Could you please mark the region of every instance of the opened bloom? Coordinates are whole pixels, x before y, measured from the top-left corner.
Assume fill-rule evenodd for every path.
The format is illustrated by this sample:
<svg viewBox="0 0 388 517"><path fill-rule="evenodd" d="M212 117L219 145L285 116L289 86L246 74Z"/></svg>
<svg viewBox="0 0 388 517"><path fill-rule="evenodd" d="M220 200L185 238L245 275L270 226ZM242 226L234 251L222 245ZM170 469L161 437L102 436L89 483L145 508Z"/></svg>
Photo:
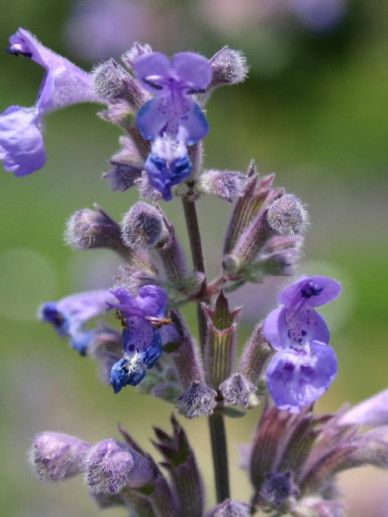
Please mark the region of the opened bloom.
<svg viewBox="0 0 388 517"><path fill-rule="evenodd" d="M46 114L73 104L87 102L100 102L93 90L90 75L59 55L44 46L27 30L21 28L10 38L8 50L12 55L28 57L47 70L34 107L11 106L0 114L0 157L6 171L12 172L17 176L23 176L31 173L43 167L46 161L46 153L42 133L43 119Z"/></svg>
<svg viewBox="0 0 388 517"><path fill-rule="evenodd" d="M115 300L112 294L107 290L96 290L73 294L64 298L57 302L46 302L40 307L39 316L41 320L52 324L59 335L70 339L70 345L82 355L86 355L90 343L94 335L94 331L84 328L85 323L89 320L107 312Z"/></svg>
<svg viewBox="0 0 388 517"><path fill-rule="evenodd" d="M162 353L162 337L158 326L165 314L167 306L167 295L165 289L152 285L147 285L140 288L136 296L132 295L122 287L111 291L117 301L111 306L117 309L123 321L124 326L123 333L123 358L114 364L111 371L111 384L116 394L126 385L136 386L145 377L147 368L152 368Z"/></svg>
<svg viewBox="0 0 388 517"><path fill-rule="evenodd" d="M145 165L145 169L151 184L155 189L161 192L165 200L171 199L171 187L179 183L189 176L192 170L192 165L187 152L187 145L193 145L205 137L209 128L206 118L197 102L192 99L192 95L206 90L210 83L212 75L210 62L205 58L195 53L189 52L177 53L170 59L162 53L151 52L143 55L136 59L134 63L134 70L137 78L145 89L152 93L155 97L142 106L137 115L136 124L144 139L152 141L152 148Z"/></svg>
<svg viewBox="0 0 388 517"><path fill-rule="evenodd" d="M328 388L334 379L337 371L337 361L334 351L328 344L330 337L329 331L325 321L314 308L327 303L337 298L341 291L341 285L334 280L323 276L314 276L304 278L283 290L279 296L279 307L272 311L266 318L263 325L263 331L264 335L273 348L277 351L269 363L266 373L267 383L270 394L278 408L295 412L317 400Z"/></svg>

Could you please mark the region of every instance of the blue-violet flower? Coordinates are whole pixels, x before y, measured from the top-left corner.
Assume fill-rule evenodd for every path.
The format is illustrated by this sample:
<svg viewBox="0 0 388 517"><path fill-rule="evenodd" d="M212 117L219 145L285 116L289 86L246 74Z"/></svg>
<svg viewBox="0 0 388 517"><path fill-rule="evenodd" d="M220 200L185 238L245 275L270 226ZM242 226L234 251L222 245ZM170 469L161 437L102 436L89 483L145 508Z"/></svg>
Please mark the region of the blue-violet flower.
<svg viewBox="0 0 388 517"><path fill-rule="evenodd" d="M335 280L321 276L313 276L304 278L282 290L279 296L280 306L271 312L263 322L263 334L273 348L277 351L270 361L266 371L267 386L274 402L278 408L297 413L302 408L314 402L326 391L336 375L337 369L337 361L334 351L328 344L330 336L326 321L313 308L327 303L338 297L341 291L341 285Z"/></svg>
<svg viewBox="0 0 388 517"><path fill-rule="evenodd" d="M0 114L0 158L3 162L5 170L19 176L27 175L43 167L46 161L46 153L42 134L43 118L46 114L73 104L87 102L101 102L94 93L90 75L76 66L66 59L42 45L29 31L20 28L10 38L8 50L11 54L18 56L22 55L33 60L46 70L46 74L42 83L35 106L31 107L11 106Z"/></svg>
<svg viewBox="0 0 388 517"><path fill-rule="evenodd" d="M145 376L147 369L152 368L161 355L162 349L162 336L156 324L164 317L167 306L167 295L165 290L155 285L146 285L139 289L137 296L133 296L123 288L114 289L112 293L119 302L111 305L120 312L124 325L123 334L123 347L124 357L114 364L111 371L111 383L116 394L126 385L137 386Z"/></svg>
<svg viewBox="0 0 388 517"><path fill-rule="evenodd" d="M190 97L194 94L205 91L211 82L212 72L210 62L204 57L192 52L183 52L175 54L171 60L163 54L155 52L151 52L138 57L134 62L134 70L137 78L145 88L156 96L141 107L137 115L136 124L140 132L145 139L153 142L151 151L145 164L145 168L152 186L160 192L165 200L171 199L171 187L179 183L189 176L192 170L192 164L187 152L187 145L192 145L198 142L206 136L209 128L207 120L198 103Z"/></svg>

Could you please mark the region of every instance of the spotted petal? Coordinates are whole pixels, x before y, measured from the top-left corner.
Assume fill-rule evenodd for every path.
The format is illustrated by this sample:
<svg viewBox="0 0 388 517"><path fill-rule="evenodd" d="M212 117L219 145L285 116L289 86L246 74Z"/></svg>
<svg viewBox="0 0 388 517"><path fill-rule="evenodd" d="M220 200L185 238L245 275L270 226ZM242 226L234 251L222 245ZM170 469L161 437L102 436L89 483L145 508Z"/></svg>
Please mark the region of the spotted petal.
<svg viewBox="0 0 388 517"><path fill-rule="evenodd" d="M326 344L315 341L311 345L310 353L298 353L290 349L286 349L275 354L269 363L266 374L268 389L275 404L279 409L297 413L303 408L311 404L320 398L334 380L337 370L337 360L333 349Z"/></svg>
<svg viewBox="0 0 388 517"><path fill-rule="evenodd" d="M316 340L324 343L328 343L330 339L330 334L326 323L323 317L313 309L301 309L295 312L291 312L287 307L279 306L266 317L263 323L263 333L268 342L277 350L281 350L290 347L299 348L306 344Z"/></svg>
<svg viewBox="0 0 388 517"><path fill-rule="evenodd" d="M125 320L127 327L123 331L123 348L126 353L143 352L153 343L155 330L149 322L143 318L138 316L131 316Z"/></svg>
<svg viewBox="0 0 388 517"><path fill-rule="evenodd" d="M283 304L288 307L295 307L302 303L311 307L316 307L327 303L337 298L340 294L342 290L341 284L335 280L324 276L312 276L310 277L305 277L293 284L283 289L279 295L279 303Z"/></svg>

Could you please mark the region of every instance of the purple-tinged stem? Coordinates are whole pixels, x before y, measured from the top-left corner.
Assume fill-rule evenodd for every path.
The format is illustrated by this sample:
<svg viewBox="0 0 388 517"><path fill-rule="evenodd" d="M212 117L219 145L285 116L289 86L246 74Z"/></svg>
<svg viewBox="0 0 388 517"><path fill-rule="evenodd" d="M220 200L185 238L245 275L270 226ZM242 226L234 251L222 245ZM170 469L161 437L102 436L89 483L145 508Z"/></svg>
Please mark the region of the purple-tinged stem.
<svg viewBox="0 0 388 517"><path fill-rule="evenodd" d="M209 416L209 424L216 490L217 502L219 503L230 497L229 480L228 459L225 424L223 415L217 407L215 412ZM209 302L206 295L206 275L204 258L202 250L202 245L195 202L185 197L183 199L183 205L193 261L194 269L199 272L204 273L204 280L202 288L203 295L197 303L197 309L199 336L201 350L203 355L207 334L207 322L201 306L201 301Z"/></svg>

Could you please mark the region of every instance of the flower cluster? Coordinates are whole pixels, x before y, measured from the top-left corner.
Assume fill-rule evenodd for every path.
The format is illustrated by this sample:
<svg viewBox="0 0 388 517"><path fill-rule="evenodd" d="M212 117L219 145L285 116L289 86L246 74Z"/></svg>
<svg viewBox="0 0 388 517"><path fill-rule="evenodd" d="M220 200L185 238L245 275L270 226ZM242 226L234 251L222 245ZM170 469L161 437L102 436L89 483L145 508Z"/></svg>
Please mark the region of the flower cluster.
<svg viewBox="0 0 388 517"><path fill-rule="evenodd" d="M41 168L46 161L42 133L43 116L53 111L78 102L96 102L106 106L100 117L122 128L121 149L110 158L110 169L105 175L114 190L124 191L136 185L142 198L128 209L119 223L99 206L77 210L66 222L65 241L77 250L109 249L118 255L122 263L110 288L74 294L57 301L44 303L39 310L40 319L51 324L82 355L98 361L103 379L119 394L128 385L172 403L186 418L209 416L216 481L218 505L205 515L217 517L247 516L262 508L277 515L339 515L339 504L332 489L334 475L341 470L365 463L388 467L388 441L380 426L386 423L386 392L358 407L333 415L314 417L312 407L334 381L338 368L327 325L315 308L337 299L342 286L332 278L314 276L297 278L279 293L279 306L258 322L238 357L237 350L240 307L231 308L228 293L251 281L258 289L265 278L294 276L309 219L305 207L295 195L275 185L275 174L259 175L253 160L246 171L203 169L203 140L209 129L203 108L216 88L241 82L248 75L244 55L226 46L209 59L192 52L181 52L170 58L136 42L121 58L122 64L110 59L88 74L39 43L29 32L21 28L10 39L9 53L29 57L47 70L34 108L10 107L0 115L0 157L6 170L21 176ZM36 437L30 457L40 479L58 481L83 472L91 494L101 507L117 505L130 509L131 515L172 517L177 516L202 517L205 513L203 484L196 457L180 424L172 416L173 436L157 428L155 444L162 456L169 481L149 454L145 453L124 429L120 429L123 441L108 439L93 445L63 433L42 433ZM250 503L230 500L224 416L242 416L261 402L264 408L252 443L243 457L255 491ZM195 202L203 195L214 195L233 205L224 240L220 274L214 279L207 278ZM174 194L181 196L191 248L191 262L173 224L161 207L161 200L170 200ZM199 344L186 323L180 308L192 302L197 303ZM110 313L116 314L116 324L104 316Z"/></svg>

